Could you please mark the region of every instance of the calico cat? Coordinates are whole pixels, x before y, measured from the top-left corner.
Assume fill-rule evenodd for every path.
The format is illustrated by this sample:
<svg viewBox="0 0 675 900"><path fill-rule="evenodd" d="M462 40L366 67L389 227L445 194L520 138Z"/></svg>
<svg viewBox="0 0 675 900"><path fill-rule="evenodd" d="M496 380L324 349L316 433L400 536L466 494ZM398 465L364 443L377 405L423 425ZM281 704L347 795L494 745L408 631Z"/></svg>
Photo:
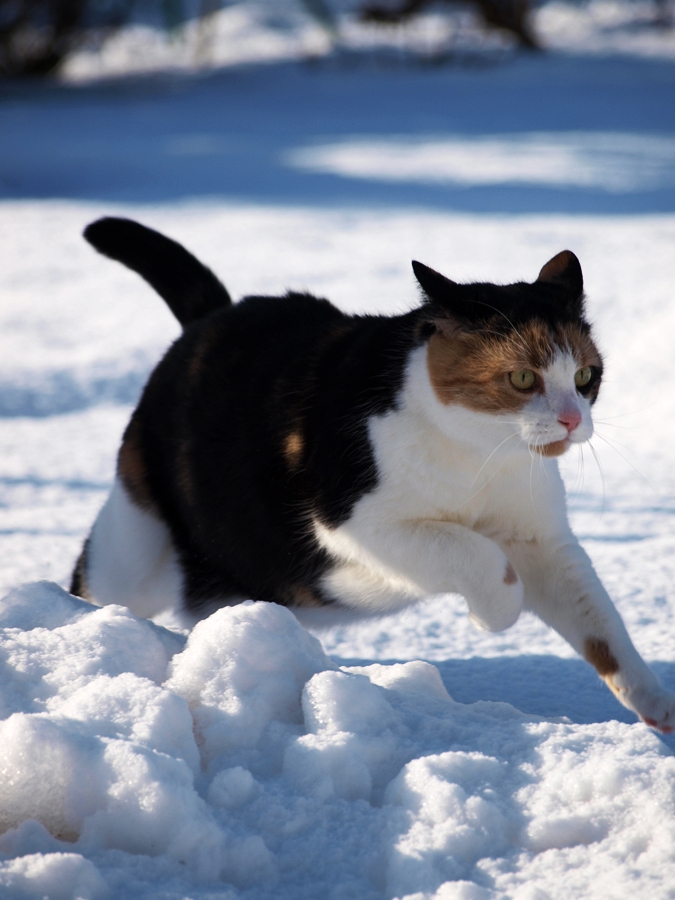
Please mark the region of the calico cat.
<svg viewBox="0 0 675 900"><path fill-rule="evenodd" d="M668 733L675 725L675 696L665 691L637 653L616 610L567 522L565 494L555 457L592 437L591 409L601 384L603 364L584 314L582 271L575 255L565 250L545 264L534 283L459 285L418 262L412 264L424 298L414 310L398 316L346 315L324 299L297 292L280 297L248 296L235 305L216 277L180 245L132 221L105 217L89 226L84 236L100 252L140 273L163 297L185 330L153 372L122 439L115 483L76 564L70 591L97 604L122 603L146 618L172 606L197 615L250 597L298 608L344 609L373 614L393 611L429 595L455 592L465 596L472 621L489 631L508 628L526 607L559 632L598 672L621 702L652 726Z"/></svg>

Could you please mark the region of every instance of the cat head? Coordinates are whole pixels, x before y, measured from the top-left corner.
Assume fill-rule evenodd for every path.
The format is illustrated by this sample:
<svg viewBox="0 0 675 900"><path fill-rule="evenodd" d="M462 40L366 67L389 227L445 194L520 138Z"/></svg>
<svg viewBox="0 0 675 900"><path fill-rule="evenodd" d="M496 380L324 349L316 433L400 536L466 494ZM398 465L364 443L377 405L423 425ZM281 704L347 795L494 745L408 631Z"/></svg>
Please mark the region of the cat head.
<svg viewBox="0 0 675 900"><path fill-rule="evenodd" d="M528 447L544 456L558 456L572 444L587 441L594 433L590 410L598 395L604 365L584 315L583 275L577 257L570 251L563 251L543 266L536 281L502 286L485 283L459 285L423 264L413 261L413 269L426 297L422 310L429 337L427 347L427 373L437 401L444 406L456 405L496 417L514 427Z"/></svg>

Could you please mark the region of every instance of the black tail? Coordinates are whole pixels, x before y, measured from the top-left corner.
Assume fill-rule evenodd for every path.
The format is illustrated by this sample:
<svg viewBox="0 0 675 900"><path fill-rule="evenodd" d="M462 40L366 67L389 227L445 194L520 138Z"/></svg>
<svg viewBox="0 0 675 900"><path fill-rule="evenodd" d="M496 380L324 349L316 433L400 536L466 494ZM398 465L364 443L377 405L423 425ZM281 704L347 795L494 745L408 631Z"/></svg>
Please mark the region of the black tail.
<svg viewBox="0 0 675 900"><path fill-rule="evenodd" d="M217 309L230 306L232 302L229 293L212 272L179 244L155 231L129 219L106 217L88 225L84 232L85 239L99 252L122 263L139 274L159 293L183 327L209 314Z"/></svg>

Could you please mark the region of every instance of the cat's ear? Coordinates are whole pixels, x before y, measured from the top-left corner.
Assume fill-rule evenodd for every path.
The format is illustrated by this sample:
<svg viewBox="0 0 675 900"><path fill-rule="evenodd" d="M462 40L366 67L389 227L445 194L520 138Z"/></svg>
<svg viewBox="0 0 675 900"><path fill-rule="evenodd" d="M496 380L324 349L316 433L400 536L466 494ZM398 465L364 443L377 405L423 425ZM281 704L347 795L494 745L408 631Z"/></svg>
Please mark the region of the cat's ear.
<svg viewBox="0 0 675 900"><path fill-rule="evenodd" d="M564 250L548 261L540 271L537 282L553 283L565 288L574 300L579 300L583 293L583 277L581 267L578 259L574 253L568 250Z"/></svg>
<svg viewBox="0 0 675 900"><path fill-rule="evenodd" d="M412 267L418 282L430 300L443 305L452 305L453 300L457 300L459 293L459 286L454 282L427 266L417 261L412 261Z"/></svg>
<svg viewBox="0 0 675 900"><path fill-rule="evenodd" d="M429 319L440 333L448 337L454 336L463 329L461 320L466 317L463 308L461 286L427 266L417 261L412 261L412 268L419 283L430 302L429 310L431 314Z"/></svg>

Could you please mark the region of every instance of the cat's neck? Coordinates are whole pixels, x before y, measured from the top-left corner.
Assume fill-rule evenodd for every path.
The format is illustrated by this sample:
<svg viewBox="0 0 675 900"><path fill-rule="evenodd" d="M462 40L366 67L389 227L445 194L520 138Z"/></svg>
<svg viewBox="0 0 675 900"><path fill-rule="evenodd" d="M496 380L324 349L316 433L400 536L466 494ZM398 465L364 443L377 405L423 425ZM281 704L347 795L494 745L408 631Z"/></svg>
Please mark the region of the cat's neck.
<svg viewBox="0 0 675 900"><path fill-rule="evenodd" d="M441 408L426 375L425 346L412 351L397 406L382 416L375 416L370 422L370 434L376 460L381 490L363 500L366 506L382 502L387 509L395 507L407 521L439 520L455 522L500 540L532 540L547 530L547 522L564 522L564 489L556 460L532 455L510 421L500 422L499 417L467 409L458 405Z"/></svg>
<svg viewBox="0 0 675 900"><path fill-rule="evenodd" d="M455 452L471 460L471 466L482 466L490 456L491 472L509 462L519 465L524 461L529 462L530 454L521 437L513 414L509 412L499 414L476 411L459 404L444 405L440 403L430 381L427 359L428 348L426 344L412 351L409 359L401 397L401 409L413 414L424 422L424 429L428 440L438 441L447 446L452 445Z"/></svg>

